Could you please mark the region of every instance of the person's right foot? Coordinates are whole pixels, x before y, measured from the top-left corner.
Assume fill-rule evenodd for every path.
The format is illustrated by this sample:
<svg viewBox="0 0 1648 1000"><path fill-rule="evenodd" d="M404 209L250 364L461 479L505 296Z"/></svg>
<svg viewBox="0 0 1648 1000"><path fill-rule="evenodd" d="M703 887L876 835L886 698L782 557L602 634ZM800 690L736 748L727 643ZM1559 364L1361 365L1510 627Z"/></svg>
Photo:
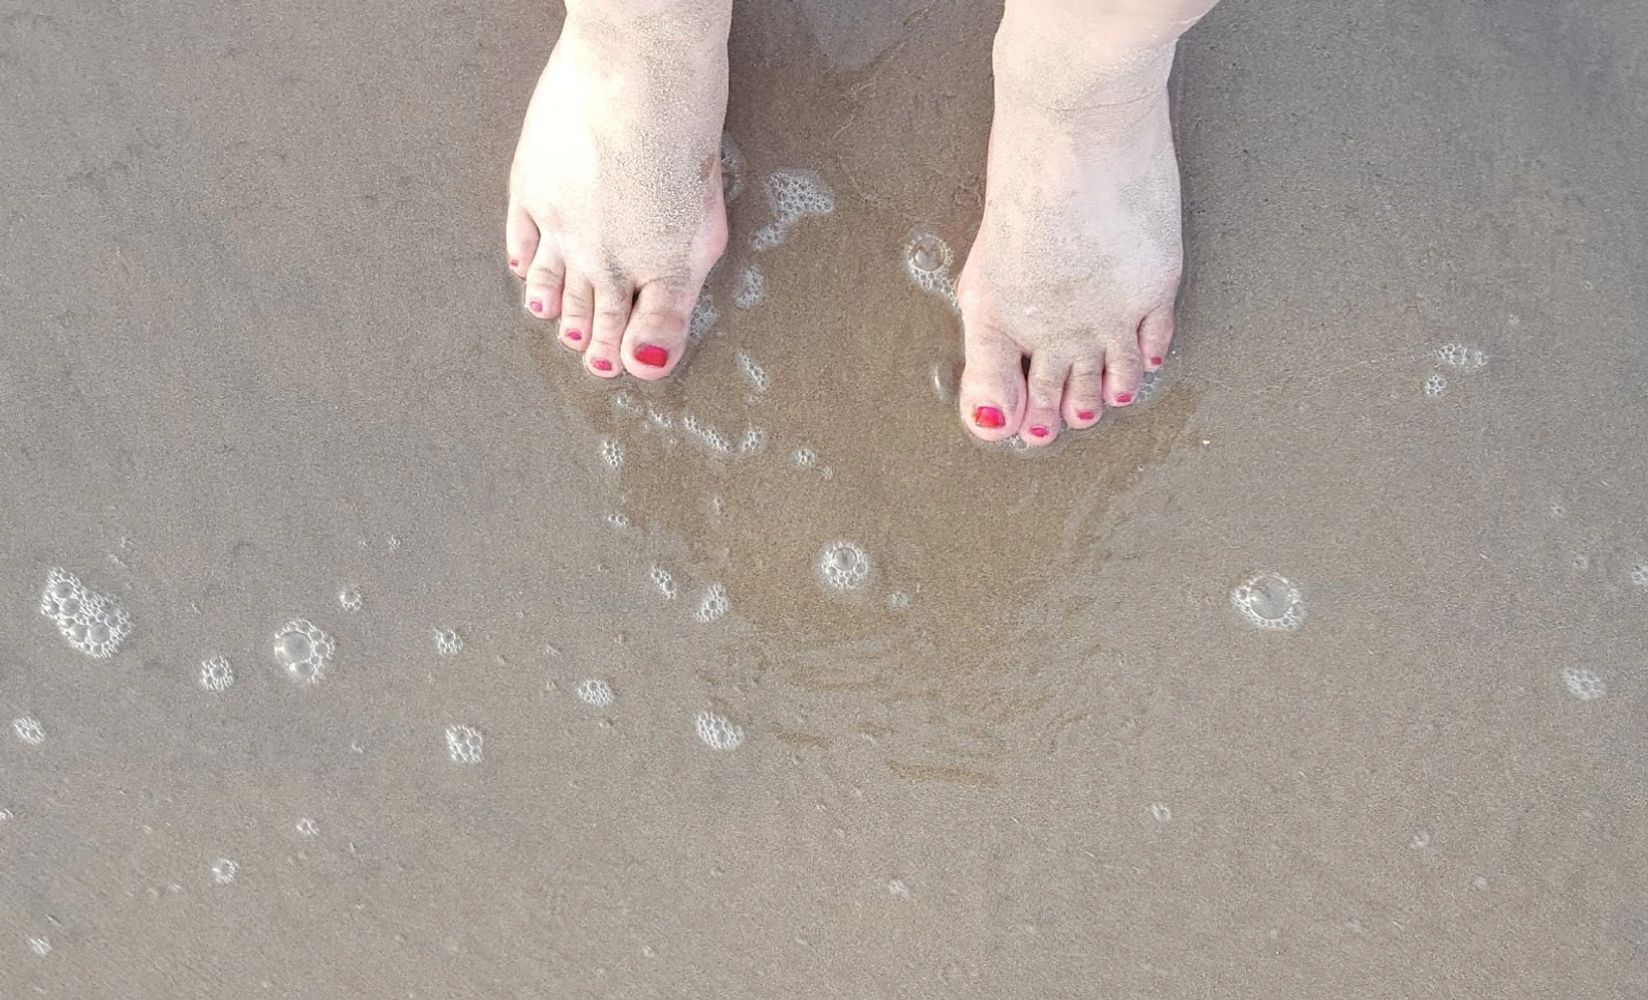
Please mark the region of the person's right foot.
<svg viewBox="0 0 1648 1000"><path fill-rule="evenodd" d="M570 3L566 21L530 102L511 170L505 246L511 270L526 281L523 305L536 318L560 321L560 342L583 355L586 371L608 379L626 371L641 379L659 379L674 371L686 346L690 315L705 278L725 247L728 234L718 161L727 93L727 40L731 5L723 0L604 0L598 3Z"/></svg>

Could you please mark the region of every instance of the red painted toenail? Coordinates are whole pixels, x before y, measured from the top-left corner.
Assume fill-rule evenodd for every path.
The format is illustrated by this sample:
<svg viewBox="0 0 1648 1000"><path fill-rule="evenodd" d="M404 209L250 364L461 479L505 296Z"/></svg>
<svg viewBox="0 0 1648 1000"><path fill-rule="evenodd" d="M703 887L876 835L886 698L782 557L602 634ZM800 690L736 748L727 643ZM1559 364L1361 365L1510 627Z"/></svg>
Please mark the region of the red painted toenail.
<svg viewBox="0 0 1648 1000"><path fill-rule="evenodd" d="M509 260L509 266L513 268L518 267L519 263L518 259L513 259L513 258Z"/></svg>
<svg viewBox="0 0 1648 1000"><path fill-rule="evenodd" d="M1164 362L1162 357L1152 357L1149 362L1153 365L1159 366L1163 364Z"/></svg>
<svg viewBox="0 0 1648 1000"><path fill-rule="evenodd" d="M668 350L660 346L651 344L643 344L634 349L633 356L638 363L651 367L660 368L667 364L669 356Z"/></svg>
<svg viewBox="0 0 1648 1000"><path fill-rule="evenodd" d="M542 300L534 299L530 301L528 306L530 310L536 313L543 311L543 305Z"/></svg>
<svg viewBox="0 0 1648 1000"><path fill-rule="evenodd" d="M981 406L974 408L973 419L980 428L993 429L1002 428L1005 424L1005 416L1000 409L990 406Z"/></svg>
<svg viewBox="0 0 1648 1000"><path fill-rule="evenodd" d="M1037 425L1029 428L1029 433L1033 436L1039 438L1046 437L1049 432L1047 426Z"/></svg>
<svg viewBox="0 0 1648 1000"><path fill-rule="evenodd" d="M1119 405L1125 405L1131 402L1132 398L1131 394L1127 393L1118 393L1115 398L1115 402Z"/></svg>
<svg viewBox="0 0 1648 1000"><path fill-rule="evenodd" d="M581 341L582 335L580 331L574 329L566 331L565 337L573 342Z"/></svg>
<svg viewBox="0 0 1648 1000"><path fill-rule="evenodd" d="M599 371L605 372L611 370L612 366L611 362L603 358L593 358L590 363L593 368Z"/></svg>
<svg viewBox="0 0 1648 1000"><path fill-rule="evenodd" d="M1078 419L1083 421L1092 420L1095 415L1095 411L1091 410L1081 410L1076 413Z"/></svg>

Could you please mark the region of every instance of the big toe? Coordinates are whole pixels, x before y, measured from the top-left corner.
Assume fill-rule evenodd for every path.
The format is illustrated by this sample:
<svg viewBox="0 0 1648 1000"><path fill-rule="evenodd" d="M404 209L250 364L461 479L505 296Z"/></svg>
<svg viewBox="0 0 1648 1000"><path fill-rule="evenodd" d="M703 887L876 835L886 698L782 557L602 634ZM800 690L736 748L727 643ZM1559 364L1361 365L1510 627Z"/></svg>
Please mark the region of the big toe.
<svg viewBox="0 0 1648 1000"><path fill-rule="evenodd" d="M691 309L696 295L689 297L661 282L642 287L622 338L621 355L623 366L634 377L644 380L659 380L671 374L679 364L687 343Z"/></svg>
<svg viewBox="0 0 1648 1000"><path fill-rule="evenodd" d="M1019 346L993 328L969 325L965 339L965 365L959 386L958 401L962 420L971 433L985 441L1000 441L1015 434L1022 423L1026 400L1026 385L1022 370L1022 353Z"/></svg>

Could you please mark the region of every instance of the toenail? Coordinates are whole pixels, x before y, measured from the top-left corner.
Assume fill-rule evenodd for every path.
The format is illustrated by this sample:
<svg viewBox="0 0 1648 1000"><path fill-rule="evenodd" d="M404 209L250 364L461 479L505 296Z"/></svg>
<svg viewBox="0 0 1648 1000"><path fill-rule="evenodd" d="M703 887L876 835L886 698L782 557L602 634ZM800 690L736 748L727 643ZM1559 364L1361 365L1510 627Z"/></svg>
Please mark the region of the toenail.
<svg viewBox="0 0 1648 1000"><path fill-rule="evenodd" d="M1078 419L1083 421L1092 420L1095 416L1095 411L1091 410L1079 410L1076 415Z"/></svg>
<svg viewBox="0 0 1648 1000"><path fill-rule="evenodd" d="M581 331L574 329L565 332L566 338L574 342L581 341L582 337Z"/></svg>
<svg viewBox="0 0 1648 1000"><path fill-rule="evenodd" d="M992 406L980 406L975 408L973 415L974 422L982 428L991 429L1002 428L1005 424L1005 414L999 409Z"/></svg>
<svg viewBox="0 0 1648 1000"><path fill-rule="evenodd" d="M1149 362L1153 365L1159 366L1163 364L1164 362L1162 357L1151 357Z"/></svg>
<svg viewBox="0 0 1648 1000"><path fill-rule="evenodd" d="M543 305L542 300L534 299L529 302L528 306L531 311L536 313L543 311Z"/></svg>
<svg viewBox="0 0 1648 1000"><path fill-rule="evenodd" d="M518 259L513 259L513 258L509 260L509 266L513 268L518 267L519 263Z"/></svg>
<svg viewBox="0 0 1648 1000"><path fill-rule="evenodd" d="M633 351L633 357L639 363L651 367L660 368L666 366L669 356L668 350L660 346L651 344L642 344Z"/></svg>
<svg viewBox="0 0 1648 1000"><path fill-rule="evenodd" d="M592 367L597 370L603 372L612 370L612 366L611 362L603 358L595 358L590 361Z"/></svg>
<svg viewBox="0 0 1648 1000"><path fill-rule="evenodd" d="M1047 437L1049 430L1046 426L1040 425L1036 425L1029 428L1029 433L1033 436L1039 438Z"/></svg>
<svg viewBox="0 0 1648 1000"><path fill-rule="evenodd" d="M1116 404L1121 405L1125 405L1131 402L1132 398L1131 393L1120 393L1116 395L1115 400Z"/></svg>

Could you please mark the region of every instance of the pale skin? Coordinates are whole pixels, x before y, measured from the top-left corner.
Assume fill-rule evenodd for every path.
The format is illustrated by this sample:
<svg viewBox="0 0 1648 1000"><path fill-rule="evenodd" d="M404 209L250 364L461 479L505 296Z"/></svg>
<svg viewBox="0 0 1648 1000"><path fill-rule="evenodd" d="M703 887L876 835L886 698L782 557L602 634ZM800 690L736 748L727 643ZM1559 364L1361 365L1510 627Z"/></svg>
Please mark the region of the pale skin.
<svg viewBox="0 0 1648 1000"><path fill-rule="evenodd" d="M1217 0L1009 0L994 46L995 98L983 216L958 284L966 361L957 401L964 427L989 442L1017 434L1029 446L1049 445L1064 428L1091 428L1108 408L1131 404L1144 372L1163 365L1173 333L1173 309L1182 267L1178 172L1169 120L1166 83L1176 41ZM596 377L660 379L674 371L685 349L691 306L728 239L717 153L726 104L730 0L567 0L568 17L529 105L511 172L505 248L511 270L525 280L524 305L535 318L559 322L558 337Z"/></svg>

